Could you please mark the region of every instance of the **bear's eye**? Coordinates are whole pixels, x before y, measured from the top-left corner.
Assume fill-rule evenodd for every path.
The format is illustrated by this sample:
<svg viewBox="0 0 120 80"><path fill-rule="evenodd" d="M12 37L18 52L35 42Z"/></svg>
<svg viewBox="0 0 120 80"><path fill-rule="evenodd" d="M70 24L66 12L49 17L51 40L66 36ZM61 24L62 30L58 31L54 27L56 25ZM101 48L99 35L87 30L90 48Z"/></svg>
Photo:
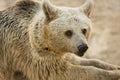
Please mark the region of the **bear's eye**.
<svg viewBox="0 0 120 80"><path fill-rule="evenodd" d="M82 29L82 32L85 36L87 32L87 29Z"/></svg>
<svg viewBox="0 0 120 80"><path fill-rule="evenodd" d="M73 31L69 30L65 32L65 35L69 37L72 37L73 33Z"/></svg>

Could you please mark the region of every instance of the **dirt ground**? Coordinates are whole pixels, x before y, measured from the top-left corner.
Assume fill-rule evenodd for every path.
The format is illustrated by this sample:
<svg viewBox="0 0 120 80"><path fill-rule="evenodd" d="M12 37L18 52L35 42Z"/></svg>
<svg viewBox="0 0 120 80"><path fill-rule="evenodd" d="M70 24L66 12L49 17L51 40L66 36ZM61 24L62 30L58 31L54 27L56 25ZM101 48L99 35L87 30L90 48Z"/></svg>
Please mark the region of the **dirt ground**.
<svg viewBox="0 0 120 80"><path fill-rule="evenodd" d="M85 56L83 57L91 58L95 58L103 60L110 63L120 65L120 0L94 0L95 2L95 7L93 12L92 13L91 18L93 22L93 28L92 35L89 41L90 47ZM51 2L55 4L60 6L64 6L77 7L81 5L85 0L51 0ZM0 0L0 10L2 10L14 3L15 0Z"/></svg>

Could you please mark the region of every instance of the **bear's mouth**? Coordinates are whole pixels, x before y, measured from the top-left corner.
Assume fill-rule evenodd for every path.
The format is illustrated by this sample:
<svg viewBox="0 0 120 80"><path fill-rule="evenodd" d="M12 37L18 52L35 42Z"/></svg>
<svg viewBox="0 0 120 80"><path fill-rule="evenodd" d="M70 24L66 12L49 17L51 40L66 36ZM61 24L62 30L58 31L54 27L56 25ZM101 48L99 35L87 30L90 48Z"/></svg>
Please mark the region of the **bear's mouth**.
<svg viewBox="0 0 120 80"><path fill-rule="evenodd" d="M84 56L84 55L86 51L84 52L79 52L79 50L76 54L81 57Z"/></svg>

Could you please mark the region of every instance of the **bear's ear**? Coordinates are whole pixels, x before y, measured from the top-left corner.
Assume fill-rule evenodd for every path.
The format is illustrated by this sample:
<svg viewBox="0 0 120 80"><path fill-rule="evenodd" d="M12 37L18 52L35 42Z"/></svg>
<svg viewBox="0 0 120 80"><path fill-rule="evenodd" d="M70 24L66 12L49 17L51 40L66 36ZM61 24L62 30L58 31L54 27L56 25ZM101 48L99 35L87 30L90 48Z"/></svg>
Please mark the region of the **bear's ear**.
<svg viewBox="0 0 120 80"><path fill-rule="evenodd" d="M57 7L55 7L55 6L51 4L49 0L43 0L42 3L42 8L43 10L47 21L50 21L56 17L57 13Z"/></svg>
<svg viewBox="0 0 120 80"><path fill-rule="evenodd" d="M92 0L86 0L86 2L80 7L80 11L81 10L89 17L92 10L94 6L94 1Z"/></svg>

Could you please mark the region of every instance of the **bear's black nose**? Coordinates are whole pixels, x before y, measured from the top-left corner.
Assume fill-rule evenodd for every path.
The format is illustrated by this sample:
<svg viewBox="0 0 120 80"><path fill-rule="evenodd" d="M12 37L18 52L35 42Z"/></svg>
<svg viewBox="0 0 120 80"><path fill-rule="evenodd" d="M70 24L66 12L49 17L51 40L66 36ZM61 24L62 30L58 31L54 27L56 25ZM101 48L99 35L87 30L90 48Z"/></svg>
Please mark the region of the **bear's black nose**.
<svg viewBox="0 0 120 80"><path fill-rule="evenodd" d="M78 54L79 56L83 56L86 51L87 51L88 47L88 45L86 44L81 44L83 45L79 45L78 48Z"/></svg>

